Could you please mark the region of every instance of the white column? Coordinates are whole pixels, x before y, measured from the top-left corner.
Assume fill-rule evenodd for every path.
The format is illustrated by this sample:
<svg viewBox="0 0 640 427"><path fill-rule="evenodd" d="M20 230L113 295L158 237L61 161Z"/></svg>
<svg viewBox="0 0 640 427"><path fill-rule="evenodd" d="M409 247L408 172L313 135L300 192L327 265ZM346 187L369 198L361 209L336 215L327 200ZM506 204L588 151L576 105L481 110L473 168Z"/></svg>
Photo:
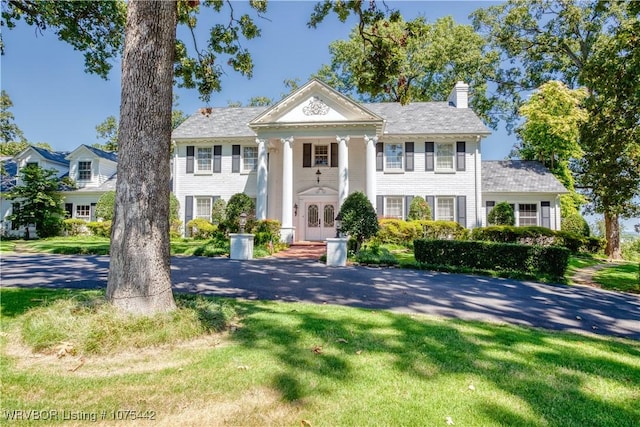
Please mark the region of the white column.
<svg viewBox="0 0 640 427"><path fill-rule="evenodd" d="M336 139L338 143L338 203L340 208L349 193L348 158L348 148L349 136L343 137L337 136Z"/></svg>
<svg viewBox="0 0 640 427"><path fill-rule="evenodd" d="M258 146L257 185L256 214L257 220L264 220L267 218L268 194L268 180L267 157L267 139L256 138L256 142Z"/></svg>
<svg viewBox="0 0 640 427"><path fill-rule="evenodd" d="M376 195L377 191L376 172L376 145L378 138L377 136L369 137L365 135L364 140L366 146L365 171L366 174L365 179L365 192L375 211L377 208L376 203L377 199Z"/></svg>
<svg viewBox="0 0 640 427"><path fill-rule="evenodd" d="M283 146L282 203L281 234L281 238L284 242L291 243L293 242L293 195L293 153L292 146L294 141L293 137L281 139Z"/></svg>

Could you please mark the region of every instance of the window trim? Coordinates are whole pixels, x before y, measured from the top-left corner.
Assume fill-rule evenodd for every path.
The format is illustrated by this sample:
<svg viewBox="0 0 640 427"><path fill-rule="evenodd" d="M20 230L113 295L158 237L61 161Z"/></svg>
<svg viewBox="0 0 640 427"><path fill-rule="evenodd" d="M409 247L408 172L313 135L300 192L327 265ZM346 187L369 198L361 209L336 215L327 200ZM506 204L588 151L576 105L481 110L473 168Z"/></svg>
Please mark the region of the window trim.
<svg viewBox="0 0 640 427"><path fill-rule="evenodd" d="M402 220L406 219L405 218L405 196L384 196L384 218L394 218ZM400 211L400 216L390 214L389 202L393 200L399 201Z"/></svg>
<svg viewBox="0 0 640 427"><path fill-rule="evenodd" d="M517 208L517 227L535 226L539 226L540 222L539 213L540 215L539 202L529 203L525 203L519 202L516 204ZM529 211L525 210L525 212L533 212L535 216L525 216L524 218L531 220L531 219L535 219L535 224L529 224L523 225L521 222L522 217L521 214L522 210L521 207L525 205L534 206L536 211Z"/></svg>
<svg viewBox="0 0 640 427"><path fill-rule="evenodd" d="M208 220L206 221L211 221L212 209L212 205L213 205L211 196L193 196L193 212L192 219L202 218ZM201 201L207 201L209 206L208 212L208 216L204 215L200 215L198 212L198 207L199 209L198 203Z"/></svg>
<svg viewBox="0 0 640 427"><path fill-rule="evenodd" d="M451 142L436 142L434 149L434 171L438 173L456 173L456 155L457 155L455 143ZM443 168L439 167L438 160L442 157L447 157L451 159L451 167ZM446 156L440 154L440 147L446 146L450 146L451 154Z"/></svg>
<svg viewBox="0 0 640 427"><path fill-rule="evenodd" d="M74 218L79 219L81 219L86 221L90 221L91 219L91 207L90 205L86 205L76 204L74 207ZM87 215L79 215L80 208L86 208L86 211Z"/></svg>
<svg viewBox="0 0 640 427"><path fill-rule="evenodd" d="M93 175L93 164L91 160L78 160L77 165L77 172L78 182L88 182L92 181ZM82 178L82 172L88 172L89 174L89 178ZM81 166L82 163L87 164L87 162L89 167L87 171L87 169L82 169Z"/></svg>
<svg viewBox="0 0 640 427"><path fill-rule="evenodd" d="M243 174L249 174L257 171L258 161L258 146L243 145L241 149L241 168L240 172ZM247 169L246 154L247 149L255 150L255 157L252 158L256 160L252 169Z"/></svg>
<svg viewBox="0 0 640 427"><path fill-rule="evenodd" d="M318 168L330 167L331 157L331 152L329 144L313 144L313 155L312 159L313 163L313 167ZM326 153L319 155L317 151L319 147L326 149ZM318 163L318 159L322 156L326 159L326 163Z"/></svg>
<svg viewBox="0 0 640 427"><path fill-rule="evenodd" d="M451 221L456 222L457 217L456 213L456 209L457 205L456 196L435 196L435 210L432 214L435 220L440 220ZM451 218L442 218L439 213L439 202L443 201L445 200L449 200L452 202L451 207Z"/></svg>
<svg viewBox="0 0 640 427"><path fill-rule="evenodd" d="M194 174L213 174L213 161L214 153L213 146L196 146L194 154ZM209 165L208 169L200 169L200 151L209 150L210 154L208 164Z"/></svg>
<svg viewBox="0 0 640 427"><path fill-rule="evenodd" d="M384 142L383 149L383 168L384 172L389 173L405 173L405 157L406 153L405 148L405 142ZM389 167L388 162L390 158L387 153L387 147L392 146L400 146L401 154L398 156L400 161L400 167Z"/></svg>

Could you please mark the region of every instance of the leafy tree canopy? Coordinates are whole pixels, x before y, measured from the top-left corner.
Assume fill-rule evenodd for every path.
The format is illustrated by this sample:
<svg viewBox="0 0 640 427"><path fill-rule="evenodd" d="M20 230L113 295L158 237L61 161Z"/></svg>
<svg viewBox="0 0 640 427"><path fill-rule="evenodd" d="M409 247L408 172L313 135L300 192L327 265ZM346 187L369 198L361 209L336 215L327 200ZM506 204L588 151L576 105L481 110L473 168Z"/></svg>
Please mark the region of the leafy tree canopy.
<svg viewBox="0 0 640 427"><path fill-rule="evenodd" d="M22 131L14 121L15 119L13 113L9 110L14 105L5 89L0 92L0 138L2 143L17 142L27 142Z"/></svg>

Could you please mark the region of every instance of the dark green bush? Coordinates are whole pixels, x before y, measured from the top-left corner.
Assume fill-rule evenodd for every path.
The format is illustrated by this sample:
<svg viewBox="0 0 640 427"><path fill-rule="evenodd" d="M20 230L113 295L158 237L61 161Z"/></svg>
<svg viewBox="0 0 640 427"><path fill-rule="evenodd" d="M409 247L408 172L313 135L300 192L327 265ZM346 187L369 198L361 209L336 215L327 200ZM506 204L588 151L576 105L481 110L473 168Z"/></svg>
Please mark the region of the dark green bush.
<svg viewBox="0 0 640 427"><path fill-rule="evenodd" d="M254 241L254 246L264 245L270 243L277 244L280 240L280 233L281 225L279 221L267 219L268 220L260 220L255 223L251 232L255 234Z"/></svg>
<svg viewBox="0 0 640 427"><path fill-rule="evenodd" d="M76 236L88 233L87 223L85 220L73 218L63 220L63 228L68 236Z"/></svg>
<svg viewBox="0 0 640 427"><path fill-rule="evenodd" d="M561 231L572 233L581 236L588 237L590 234L590 229L588 224L586 220L578 213L574 213L562 218L561 223Z"/></svg>
<svg viewBox="0 0 640 427"><path fill-rule="evenodd" d="M245 230L252 230L255 220L255 203L250 197L243 193L236 193L231 197L226 205L224 227L228 233L238 233L240 230L239 222L241 213L247 213L247 222L245 226Z"/></svg>
<svg viewBox="0 0 640 427"><path fill-rule="evenodd" d="M103 221L99 222L90 222L86 223L87 228L90 230L92 234L96 236L105 237L109 238L111 235L111 231L112 221Z"/></svg>
<svg viewBox="0 0 640 427"><path fill-rule="evenodd" d="M379 226L377 216L375 210L366 195L361 192L353 192L344 201L340 210L341 218L342 216L341 232L352 237L356 240L357 244L356 253L359 249L364 241L376 235L379 230Z"/></svg>
<svg viewBox="0 0 640 427"><path fill-rule="evenodd" d="M494 206L494 207L489 213L487 217L488 223L492 225L502 225L511 226L515 225L515 216L513 208L509 203L505 202L500 202Z"/></svg>
<svg viewBox="0 0 640 427"><path fill-rule="evenodd" d="M456 241L417 239L414 243L414 251L416 260L421 263L486 270L522 272L521 273L548 275L556 278L563 277L568 264L569 252L566 248L551 246L547 247L534 245L527 245L474 241Z"/></svg>

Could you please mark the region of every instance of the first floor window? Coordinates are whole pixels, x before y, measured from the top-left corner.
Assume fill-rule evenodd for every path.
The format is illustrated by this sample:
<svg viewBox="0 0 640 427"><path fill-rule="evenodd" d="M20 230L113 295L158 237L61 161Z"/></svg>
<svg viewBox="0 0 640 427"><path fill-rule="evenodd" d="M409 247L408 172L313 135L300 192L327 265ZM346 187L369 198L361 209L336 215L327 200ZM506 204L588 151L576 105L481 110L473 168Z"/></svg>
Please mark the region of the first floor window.
<svg viewBox="0 0 640 427"><path fill-rule="evenodd" d="M90 220L91 213L90 206L91 205L76 205L75 213L75 217L78 219Z"/></svg>
<svg viewBox="0 0 640 427"><path fill-rule="evenodd" d="M197 148L197 172L212 172L212 147L207 147L205 148Z"/></svg>
<svg viewBox="0 0 640 427"><path fill-rule="evenodd" d="M537 226L537 204L518 204L519 214L519 226Z"/></svg>
<svg viewBox="0 0 640 427"><path fill-rule="evenodd" d="M436 146L436 170L445 171L454 171L454 148L452 143L437 143Z"/></svg>
<svg viewBox="0 0 640 427"><path fill-rule="evenodd" d="M438 197L436 203L437 203L436 210L437 210L435 219L440 220L451 221L455 221L454 208L454 198L450 197Z"/></svg>
<svg viewBox="0 0 640 427"><path fill-rule="evenodd" d="M395 144L389 143L385 145L385 169L390 170L403 170L403 160L404 156L403 149L403 144Z"/></svg>
<svg viewBox="0 0 640 427"><path fill-rule="evenodd" d="M243 172L249 172L253 171L257 169L258 147L250 146L244 146L243 149Z"/></svg>
<svg viewBox="0 0 640 427"><path fill-rule="evenodd" d="M79 161L78 164L78 180L81 181L90 181L92 177L91 165L91 161Z"/></svg>
<svg viewBox="0 0 640 427"><path fill-rule="evenodd" d="M402 197L387 197L385 201L385 217L389 217L393 218L402 219L404 218L403 212L404 198Z"/></svg>
<svg viewBox="0 0 640 427"><path fill-rule="evenodd" d="M212 208L211 203L211 197L200 197L195 199L196 203L195 216L197 218L202 218L207 220L211 219Z"/></svg>
<svg viewBox="0 0 640 427"><path fill-rule="evenodd" d="M314 166L329 166L329 151L327 145L314 145Z"/></svg>

